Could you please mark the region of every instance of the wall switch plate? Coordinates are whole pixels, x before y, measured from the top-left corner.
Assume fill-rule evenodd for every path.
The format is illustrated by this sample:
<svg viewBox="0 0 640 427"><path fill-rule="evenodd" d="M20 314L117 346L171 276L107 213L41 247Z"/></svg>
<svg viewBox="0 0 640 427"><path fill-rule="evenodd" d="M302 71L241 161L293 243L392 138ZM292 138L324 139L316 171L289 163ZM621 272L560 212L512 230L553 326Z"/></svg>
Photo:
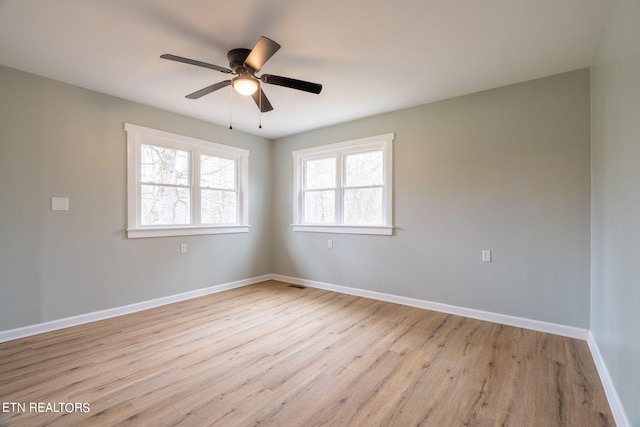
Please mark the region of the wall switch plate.
<svg viewBox="0 0 640 427"><path fill-rule="evenodd" d="M180 246L180 253L183 254L187 253L187 245L186 243L182 243Z"/></svg>
<svg viewBox="0 0 640 427"><path fill-rule="evenodd" d="M328 249L332 249L333 247L333 240L329 239L327 245Z"/></svg>
<svg viewBox="0 0 640 427"><path fill-rule="evenodd" d="M52 197L51 200L51 210L54 211L68 211L69 209L69 200L68 198L58 197Z"/></svg>
<svg viewBox="0 0 640 427"><path fill-rule="evenodd" d="M482 262L487 263L488 263L492 262L492 255L490 250L482 250Z"/></svg>

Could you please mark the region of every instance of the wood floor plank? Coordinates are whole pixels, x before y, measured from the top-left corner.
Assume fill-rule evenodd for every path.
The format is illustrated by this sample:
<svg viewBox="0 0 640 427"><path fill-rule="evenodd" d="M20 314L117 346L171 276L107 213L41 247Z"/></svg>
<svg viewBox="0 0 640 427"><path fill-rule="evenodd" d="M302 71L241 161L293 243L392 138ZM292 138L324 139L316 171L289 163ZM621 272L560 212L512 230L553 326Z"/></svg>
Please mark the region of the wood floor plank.
<svg viewBox="0 0 640 427"><path fill-rule="evenodd" d="M70 425L299 426L614 426L614 422L587 345L584 341L311 288L298 289L281 282L269 281L140 312L0 344L0 401L25 404L27 411L0 411L0 426ZM90 412L42 412L28 410L31 403L87 402Z"/></svg>

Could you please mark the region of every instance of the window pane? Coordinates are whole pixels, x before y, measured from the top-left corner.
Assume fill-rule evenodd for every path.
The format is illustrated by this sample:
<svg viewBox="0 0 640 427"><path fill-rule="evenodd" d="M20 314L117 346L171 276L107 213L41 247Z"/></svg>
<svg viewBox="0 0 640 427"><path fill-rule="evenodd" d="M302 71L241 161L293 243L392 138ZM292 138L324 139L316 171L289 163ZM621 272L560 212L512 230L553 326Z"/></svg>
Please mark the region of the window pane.
<svg viewBox="0 0 640 427"><path fill-rule="evenodd" d="M184 185L189 185L189 153L186 151L151 145L141 145L141 181L149 183Z"/></svg>
<svg viewBox="0 0 640 427"><path fill-rule="evenodd" d="M383 185L383 151L374 151L370 152L360 153L347 155L345 161L345 182L347 187L372 186Z"/></svg>
<svg viewBox="0 0 640 427"><path fill-rule="evenodd" d="M186 188L169 187L154 185L141 185L141 221L142 225L157 225L190 224L190 190Z"/></svg>
<svg viewBox="0 0 640 427"><path fill-rule="evenodd" d="M200 158L200 185L203 187L207 187L221 189L236 189L235 180L235 167L236 163L234 160L228 159L205 155L201 155Z"/></svg>
<svg viewBox="0 0 640 427"><path fill-rule="evenodd" d="M335 223L335 190L329 191L310 191L304 193L304 222L309 223Z"/></svg>
<svg viewBox="0 0 640 427"><path fill-rule="evenodd" d="M383 223L382 206L383 195L382 188L364 188L362 189L346 189L344 192L344 219L346 224L366 224L370 225Z"/></svg>
<svg viewBox="0 0 640 427"><path fill-rule="evenodd" d="M305 188L310 190L317 189L336 188L336 160L335 156L330 158L312 160L305 161L305 172L306 184Z"/></svg>
<svg viewBox="0 0 640 427"><path fill-rule="evenodd" d="M201 222L205 224L232 224L237 222L236 208L237 204L237 193L234 191L202 190L201 195Z"/></svg>

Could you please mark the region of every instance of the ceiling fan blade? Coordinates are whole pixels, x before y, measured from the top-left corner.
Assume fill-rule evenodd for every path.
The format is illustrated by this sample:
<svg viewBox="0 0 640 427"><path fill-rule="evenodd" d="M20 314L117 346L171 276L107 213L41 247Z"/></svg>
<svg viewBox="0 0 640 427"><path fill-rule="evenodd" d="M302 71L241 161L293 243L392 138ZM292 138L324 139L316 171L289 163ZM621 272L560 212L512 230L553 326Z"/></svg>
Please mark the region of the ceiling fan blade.
<svg viewBox="0 0 640 427"><path fill-rule="evenodd" d="M262 82L295 89L307 92L318 94L321 92L322 88L321 84L314 83L285 77L267 74L263 74L260 78Z"/></svg>
<svg viewBox="0 0 640 427"><path fill-rule="evenodd" d="M251 95L254 100L256 104L261 110L261 112L268 112L273 110L273 108L271 104L264 93L260 87L258 90ZM259 98L261 97L262 99Z"/></svg>
<svg viewBox="0 0 640 427"><path fill-rule="evenodd" d="M244 64L257 72L261 69L266 62L279 50L281 46L271 39L262 36L255 45L245 60Z"/></svg>
<svg viewBox="0 0 640 427"><path fill-rule="evenodd" d="M226 80L221 82L220 82L204 88L185 96L190 99L197 99L203 96L222 88L230 85L232 80Z"/></svg>
<svg viewBox="0 0 640 427"><path fill-rule="evenodd" d="M225 73L234 73L230 69L212 64L207 63L195 60L174 55L170 54L164 54L160 56L161 58L175 61L207 68L219 71Z"/></svg>

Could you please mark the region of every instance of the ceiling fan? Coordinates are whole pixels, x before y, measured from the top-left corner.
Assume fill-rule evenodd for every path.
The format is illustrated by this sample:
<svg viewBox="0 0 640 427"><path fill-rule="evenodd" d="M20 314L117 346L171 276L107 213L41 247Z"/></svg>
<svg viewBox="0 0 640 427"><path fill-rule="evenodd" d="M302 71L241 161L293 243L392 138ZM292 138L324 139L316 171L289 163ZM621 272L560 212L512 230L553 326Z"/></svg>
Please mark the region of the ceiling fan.
<svg viewBox="0 0 640 427"><path fill-rule="evenodd" d="M260 82L286 87L312 93L319 94L323 85L315 83L269 74L256 75L264 65L281 47L278 43L266 37L262 36L251 50L243 48L232 49L226 54L229 62L229 68L219 66L170 54L162 54L161 58L212 69L223 73L235 75L232 79L219 82L187 95L186 98L196 99L230 85L239 93L243 95L251 95L261 112L267 112L274 109L260 87Z"/></svg>

